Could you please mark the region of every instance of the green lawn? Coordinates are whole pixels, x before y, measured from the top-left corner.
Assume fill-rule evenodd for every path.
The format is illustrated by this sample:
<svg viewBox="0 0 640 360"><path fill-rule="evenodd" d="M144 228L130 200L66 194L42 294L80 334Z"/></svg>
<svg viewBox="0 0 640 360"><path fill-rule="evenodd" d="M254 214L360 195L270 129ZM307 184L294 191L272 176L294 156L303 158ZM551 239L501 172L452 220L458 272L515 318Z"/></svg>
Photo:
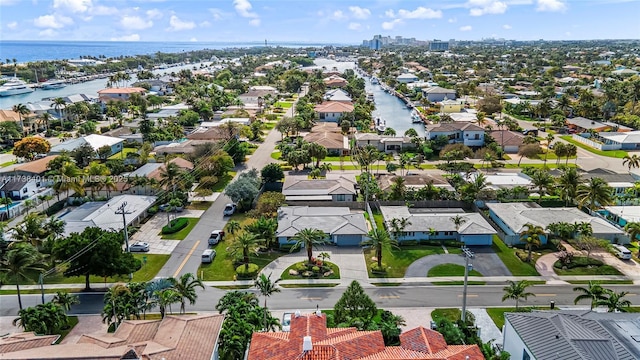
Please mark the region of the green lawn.
<svg viewBox="0 0 640 360"><path fill-rule="evenodd" d="M432 267L428 272L427 277L435 277L458 276L464 276L465 268L464 266L456 264L442 264ZM484 276L476 270L471 270L468 275L471 276Z"/></svg>
<svg viewBox="0 0 640 360"><path fill-rule="evenodd" d="M187 217L188 223L186 227L179 231L175 233L171 234L161 234L161 238L163 239L178 240L184 240L186 237L196 225L200 219L201 218L195 218Z"/></svg>
<svg viewBox="0 0 640 360"><path fill-rule="evenodd" d="M228 173L219 179L217 183L213 186L211 190L214 192L222 192L235 176L236 174L237 173L232 171Z"/></svg>
<svg viewBox="0 0 640 360"><path fill-rule="evenodd" d="M17 295L17 290L15 289L15 285L5 285L3 290L0 290L0 295ZM54 294L60 291L64 291L70 293L78 292L80 290L76 288L63 289L57 288L55 289L44 289L44 294ZM22 289L21 287L20 293L24 295L25 294L41 294L41 289Z"/></svg>
<svg viewBox="0 0 640 360"><path fill-rule="evenodd" d="M526 263L520 260L515 254L515 248L510 248L496 235L494 235L492 248L500 258L507 268L509 269L513 276L540 276L533 264Z"/></svg>
<svg viewBox="0 0 640 360"><path fill-rule="evenodd" d="M276 160L280 160L282 153L279 151L275 151L271 153L271 158L275 159Z"/></svg>
<svg viewBox="0 0 640 360"><path fill-rule="evenodd" d="M444 318L454 322L461 319L461 309L455 308L440 308L432 311L431 316L432 320L436 322L441 319Z"/></svg>
<svg viewBox="0 0 640 360"><path fill-rule="evenodd" d="M385 227L384 223L384 219L380 211L376 210L372 212L374 213L373 214L374 220L376 224L376 227L380 229L384 229Z"/></svg>
<svg viewBox="0 0 640 360"><path fill-rule="evenodd" d="M289 102L279 101L272 105L277 108L278 107L285 109L291 108L293 104L293 102Z"/></svg>
<svg viewBox="0 0 640 360"><path fill-rule="evenodd" d="M287 288L317 288L330 287L334 287L340 285L339 283L323 283L321 284L279 284L280 287Z"/></svg>
<svg viewBox="0 0 640 360"><path fill-rule="evenodd" d="M16 163L16 161L14 160L0 164L0 168L4 168L5 167L10 166Z"/></svg>
<svg viewBox="0 0 640 360"><path fill-rule="evenodd" d="M445 281L441 282L435 281L437 282L430 282L434 285L441 286L457 286L464 285L464 281ZM480 281L468 281L467 284L470 285L486 285L486 282Z"/></svg>
<svg viewBox="0 0 640 360"><path fill-rule="evenodd" d="M583 149L595 154L602 156L616 158L623 158L629 154L625 151L621 150L607 150L605 151L596 149L576 141L571 136L565 135L567 136L560 136L560 138Z"/></svg>
<svg viewBox="0 0 640 360"><path fill-rule="evenodd" d="M291 270L295 270L299 263L290 266L281 274L280 278L284 280L295 280L306 279L305 277L299 276L290 275L289 272ZM340 279L340 272L339 267L335 264L325 260L325 264L330 267L334 274L326 277L322 277L322 279Z"/></svg>
<svg viewBox="0 0 640 360"><path fill-rule="evenodd" d="M389 250L384 248L382 260L385 265L387 270L385 274L374 274L371 270L372 265L377 264L370 259L375 256L375 251L371 248L364 250L365 261L367 264L369 277L378 278L400 278L404 277L407 267L416 260L425 256L439 254L443 254L444 250L440 246L424 245L417 245L415 246L403 246L400 248L396 248ZM456 253L456 249L450 249L450 253Z"/></svg>
<svg viewBox="0 0 640 360"><path fill-rule="evenodd" d="M583 284L587 284L590 282L597 284L611 284L609 285L618 284L634 284L633 280L568 280L567 282L571 284L575 284L578 285Z"/></svg>
<svg viewBox="0 0 640 360"><path fill-rule="evenodd" d="M138 151L138 149L134 148L128 148L124 147L122 151L117 153L113 155L108 158L109 160L118 159L125 159L128 153L133 153Z"/></svg>
<svg viewBox="0 0 640 360"><path fill-rule="evenodd" d="M206 211L211 206L213 202L205 201L192 201L186 208L186 209L193 210L204 210Z"/></svg>
<svg viewBox="0 0 640 360"><path fill-rule="evenodd" d="M554 271L559 275L618 275L622 275L617 269L609 265L603 264L599 266L593 264L588 266L585 263L585 266L577 266L572 268L562 269L555 266L559 266L560 262L556 261L554 265ZM587 259L583 257L575 257L573 261L580 261L580 259ZM593 258L591 260L595 262Z"/></svg>
<svg viewBox="0 0 640 360"><path fill-rule="evenodd" d="M508 312L516 312L516 307L501 307L499 308L485 308L488 314L499 329L503 328L505 320L504 319L504 314ZM527 307L522 305L518 308L518 312L530 312L533 310L550 310L550 307Z"/></svg>

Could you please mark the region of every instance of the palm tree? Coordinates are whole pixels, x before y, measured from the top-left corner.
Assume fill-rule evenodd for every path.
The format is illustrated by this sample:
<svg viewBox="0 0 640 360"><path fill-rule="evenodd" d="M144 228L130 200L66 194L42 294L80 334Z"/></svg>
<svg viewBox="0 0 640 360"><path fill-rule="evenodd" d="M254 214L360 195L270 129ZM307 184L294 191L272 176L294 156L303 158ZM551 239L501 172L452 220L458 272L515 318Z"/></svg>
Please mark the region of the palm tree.
<svg viewBox="0 0 640 360"><path fill-rule="evenodd" d="M200 287L204 290L205 288L201 280L196 278L192 273L186 273L179 278L179 280L174 280L173 288L179 296L181 305L180 308L180 313L183 314L185 313L185 300L188 300L191 305L195 304L197 298L196 287Z"/></svg>
<svg viewBox="0 0 640 360"><path fill-rule="evenodd" d="M630 222L625 225L624 229L629 235L631 241L636 241L638 236L640 236L640 222Z"/></svg>
<svg viewBox="0 0 640 360"><path fill-rule="evenodd" d="M100 186L101 179L106 178L106 176L110 175L110 171L108 167L104 164L97 162L91 162L85 170L85 172L89 179L88 184L91 191L91 197L95 200L95 193L96 189Z"/></svg>
<svg viewBox="0 0 640 360"><path fill-rule="evenodd" d="M527 262L532 262L532 250L534 246L541 246L541 237L545 235L544 229L540 226L535 225L528 223L523 226L527 229L523 230L520 234L520 239L526 244L526 248L528 252Z"/></svg>
<svg viewBox="0 0 640 360"><path fill-rule="evenodd" d="M564 200L567 207L569 203L575 200L577 189L582 181L580 174L577 172L576 168L563 168L561 175L557 178L558 186L560 189L561 199Z"/></svg>
<svg viewBox="0 0 640 360"><path fill-rule="evenodd" d="M502 298L503 303L506 299L511 299L516 301L516 311L518 311L519 303L520 299L524 299L526 301L528 297L533 296L535 297L535 294L527 292L527 288L531 285L528 281L524 280L516 282L509 280L509 285L503 288L504 294Z"/></svg>
<svg viewBox="0 0 640 360"><path fill-rule="evenodd" d="M175 163L172 162L165 164L160 173L160 179L161 177L160 184L166 189L171 188L172 194L175 198L175 189L178 179L182 172L182 169Z"/></svg>
<svg viewBox="0 0 640 360"><path fill-rule="evenodd" d="M640 156L639 156L635 154L631 155L628 155L624 156L623 161L623 165L627 165L629 170L629 172L632 168L636 168L640 167Z"/></svg>
<svg viewBox="0 0 640 360"><path fill-rule="evenodd" d="M30 114L30 111L25 104L20 103L13 106L12 109L15 112L19 115L19 118L21 130L21 133L24 137L25 133L25 132L23 120L23 115L27 115Z"/></svg>
<svg viewBox="0 0 640 360"><path fill-rule="evenodd" d="M605 289L605 298L597 301L595 305L602 306L606 306L609 312L627 312L629 307L633 304L629 300L623 299L629 292L624 291L617 293L609 289Z"/></svg>
<svg viewBox="0 0 640 360"><path fill-rule="evenodd" d="M403 217L401 218L393 218L390 222L389 224L391 228L393 236L394 237L396 241L398 241L400 236L402 236L402 234L407 226L412 225L408 218Z"/></svg>
<svg viewBox="0 0 640 360"><path fill-rule="evenodd" d="M576 199L580 207L587 205L590 211L595 211L598 207L610 205L613 203L613 189L601 178L593 177L587 183L579 185L576 192Z"/></svg>
<svg viewBox="0 0 640 360"><path fill-rule="evenodd" d="M16 284L20 311L22 309L21 295L19 285L22 280L30 280L29 276L32 271L39 272L44 270L41 254L37 250L36 248L29 244L21 244L14 247L6 253L5 258L1 263L0 271L6 272L8 277L13 277Z"/></svg>
<svg viewBox="0 0 640 360"><path fill-rule="evenodd" d="M453 223L457 232L458 232L460 228L467 220L459 215L454 216L456 217L451 217L450 219Z"/></svg>
<svg viewBox="0 0 640 360"><path fill-rule="evenodd" d="M262 296L264 296L264 331L268 331L267 320L267 298L273 294L281 291L276 285L282 280L280 278L274 281L271 281L271 273L267 276L261 273L259 277L255 282L254 285L258 290Z"/></svg>
<svg viewBox="0 0 640 360"><path fill-rule="evenodd" d="M77 295L67 293L66 291L59 291L53 296L52 302L58 305L62 308L67 312L70 310L72 305L81 303Z"/></svg>
<svg viewBox="0 0 640 360"><path fill-rule="evenodd" d="M367 233L368 239L362 242L361 245L371 246L375 249L378 269L382 269L382 263L383 249L389 250L393 247L397 247L397 241L394 239L392 239L388 232L382 228L374 228Z"/></svg>
<svg viewBox="0 0 640 360"><path fill-rule="evenodd" d="M544 162L544 167L546 167L547 158L548 154L551 149L551 145L554 139L554 135L552 134L548 134L546 138L547 142L547 149L545 153Z"/></svg>
<svg viewBox="0 0 640 360"><path fill-rule="evenodd" d="M554 180L552 176L548 173L546 169L537 169L531 176L531 181L533 186L538 189L539 202L545 194L554 184Z"/></svg>
<svg viewBox="0 0 640 360"><path fill-rule="evenodd" d="M58 113L60 119L61 125L61 131L64 131L64 122L61 110L65 108L66 106L66 102L63 98L59 97L54 99L53 103L54 107Z"/></svg>
<svg viewBox="0 0 640 360"><path fill-rule="evenodd" d="M313 248L316 247L327 244L326 234L322 231L314 228L306 228L301 230L292 238L295 242L290 251L294 251L294 250L304 246L307 252L308 262L311 263L312 255Z"/></svg>
<svg viewBox="0 0 640 360"><path fill-rule="evenodd" d="M165 317L167 307L169 307L171 313L171 304L181 301L180 295L175 289L171 288L164 288L166 289L159 290L154 292L154 296L161 315L161 319Z"/></svg>
<svg viewBox="0 0 640 360"><path fill-rule="evenodd" d="M236 237L230 248L231 253L234 254L241 252L243 259L243 263L245 267L245 271L248 271L249 267L249 254L257 251L263 240L258 238L255 234L246 231Z"/></svg>
<svg viewBox="0 0 640 360"><path fill-rule="evenodd" d="M606 289L602 288L600 284L589 281L587 287L574 287L573 291L582 293L575 298L574 305L583 300L590 300L590 308L592 311L595 305L596 307L597 302L605 299Z"/></svg>
<svg viewBox="0 0 640 360"><path fill-rule="evenodd" d="M84 189L83 182L79 180L82 174L82 170L79 169L74 163L70 162L65 162L60 169L60 176L56 177L56 181L53 186L54 190L59 192L66 191L67 198L69 195L69 191L72 190L76 193L83 195L84 193Z"/></svg>
<svg viewBox="0 0 640 360"><path fill-rule="evenodd" d="M49 113L44 113L40 115L40 117L41 123L44 124L45 130L47 133L49 129L49 124L52 118L51 114Z"/></svg>
<svg viewBox="0 0 640 360"><path fill-rule="evenodd" d="M231 220L227 222L226 228L229 234L233 235L232 236L236 233L241 229L241 225L238 221L234 220Z"/></svg>
<svg viewBox="0 0 640 360"><path fill-rule="evenodd" d="M6 218L8 220L10 218L9 209L10 206L13 202L11 198L7 197L6 198L6 194L4 198L0 198L0 205L4 205L5 206Z"/></svg>

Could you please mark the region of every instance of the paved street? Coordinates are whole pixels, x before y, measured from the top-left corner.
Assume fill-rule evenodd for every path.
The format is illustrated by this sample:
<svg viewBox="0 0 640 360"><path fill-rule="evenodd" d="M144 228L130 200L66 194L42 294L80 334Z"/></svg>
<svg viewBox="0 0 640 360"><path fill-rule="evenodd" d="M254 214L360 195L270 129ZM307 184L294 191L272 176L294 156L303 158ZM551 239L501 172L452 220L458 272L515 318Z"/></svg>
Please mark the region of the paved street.
<svg viewBox="0 0 640 360"><path fill-rule="evenodd" d="M161 231L163 226L167 224L167 212L159 212L151 217L146 223L141 226L140 230L131 236L130 243L131 244L138 241L148 243L150 248L149 254L171 254L180 241L178 240L174 240L162 239ZM199 218L206 212L202 210L194 210L186 209L182 212L178 213L169 213L170 218L173 219L176 217Z"/></svg>

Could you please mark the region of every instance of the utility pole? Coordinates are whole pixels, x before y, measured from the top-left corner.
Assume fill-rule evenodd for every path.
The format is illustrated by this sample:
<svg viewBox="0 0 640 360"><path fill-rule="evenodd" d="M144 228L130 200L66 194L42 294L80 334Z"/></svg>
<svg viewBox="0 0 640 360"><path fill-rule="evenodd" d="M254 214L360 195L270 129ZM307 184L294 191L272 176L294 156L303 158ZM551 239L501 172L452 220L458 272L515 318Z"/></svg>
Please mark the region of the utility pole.
<svg viewBox="0 0 640 360"><path fill-rule="evenodd" d="M131 214L133 213L131 212L126 210L127 202L123 202L119 208L115 211L115 214L122 214L123 220L123 227L125 244L126 248L126 252L130 252L129 247L127 223L126 219L126 215ZM129 278L132 279L132 274L129 274Z"/></svg>
<svg viewBox="0 0 640 360"><path fill-rule="evenodd" d="M474 254L467 247L463 246L461 247L465 260L464 285L463 290L463 299L461 319L464 324L466 317L467 290L468 282L468 273L472 268L472 264L469 264L469 259L474 259Z"/></svg>

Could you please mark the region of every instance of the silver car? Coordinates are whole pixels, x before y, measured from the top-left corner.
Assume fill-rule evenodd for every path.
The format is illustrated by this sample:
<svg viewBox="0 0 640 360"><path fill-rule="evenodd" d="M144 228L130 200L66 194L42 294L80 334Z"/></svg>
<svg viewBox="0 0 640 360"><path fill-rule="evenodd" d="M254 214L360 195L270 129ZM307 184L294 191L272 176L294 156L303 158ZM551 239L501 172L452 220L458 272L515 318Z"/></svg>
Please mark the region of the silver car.
<svg viewBox="0 0 640 360"><path fill-rule="evenodd" d="M132 252L148 252L150 248L149 249L149 244L145 242L135 242L135 243L129 246L129 251Z"/></svg>

